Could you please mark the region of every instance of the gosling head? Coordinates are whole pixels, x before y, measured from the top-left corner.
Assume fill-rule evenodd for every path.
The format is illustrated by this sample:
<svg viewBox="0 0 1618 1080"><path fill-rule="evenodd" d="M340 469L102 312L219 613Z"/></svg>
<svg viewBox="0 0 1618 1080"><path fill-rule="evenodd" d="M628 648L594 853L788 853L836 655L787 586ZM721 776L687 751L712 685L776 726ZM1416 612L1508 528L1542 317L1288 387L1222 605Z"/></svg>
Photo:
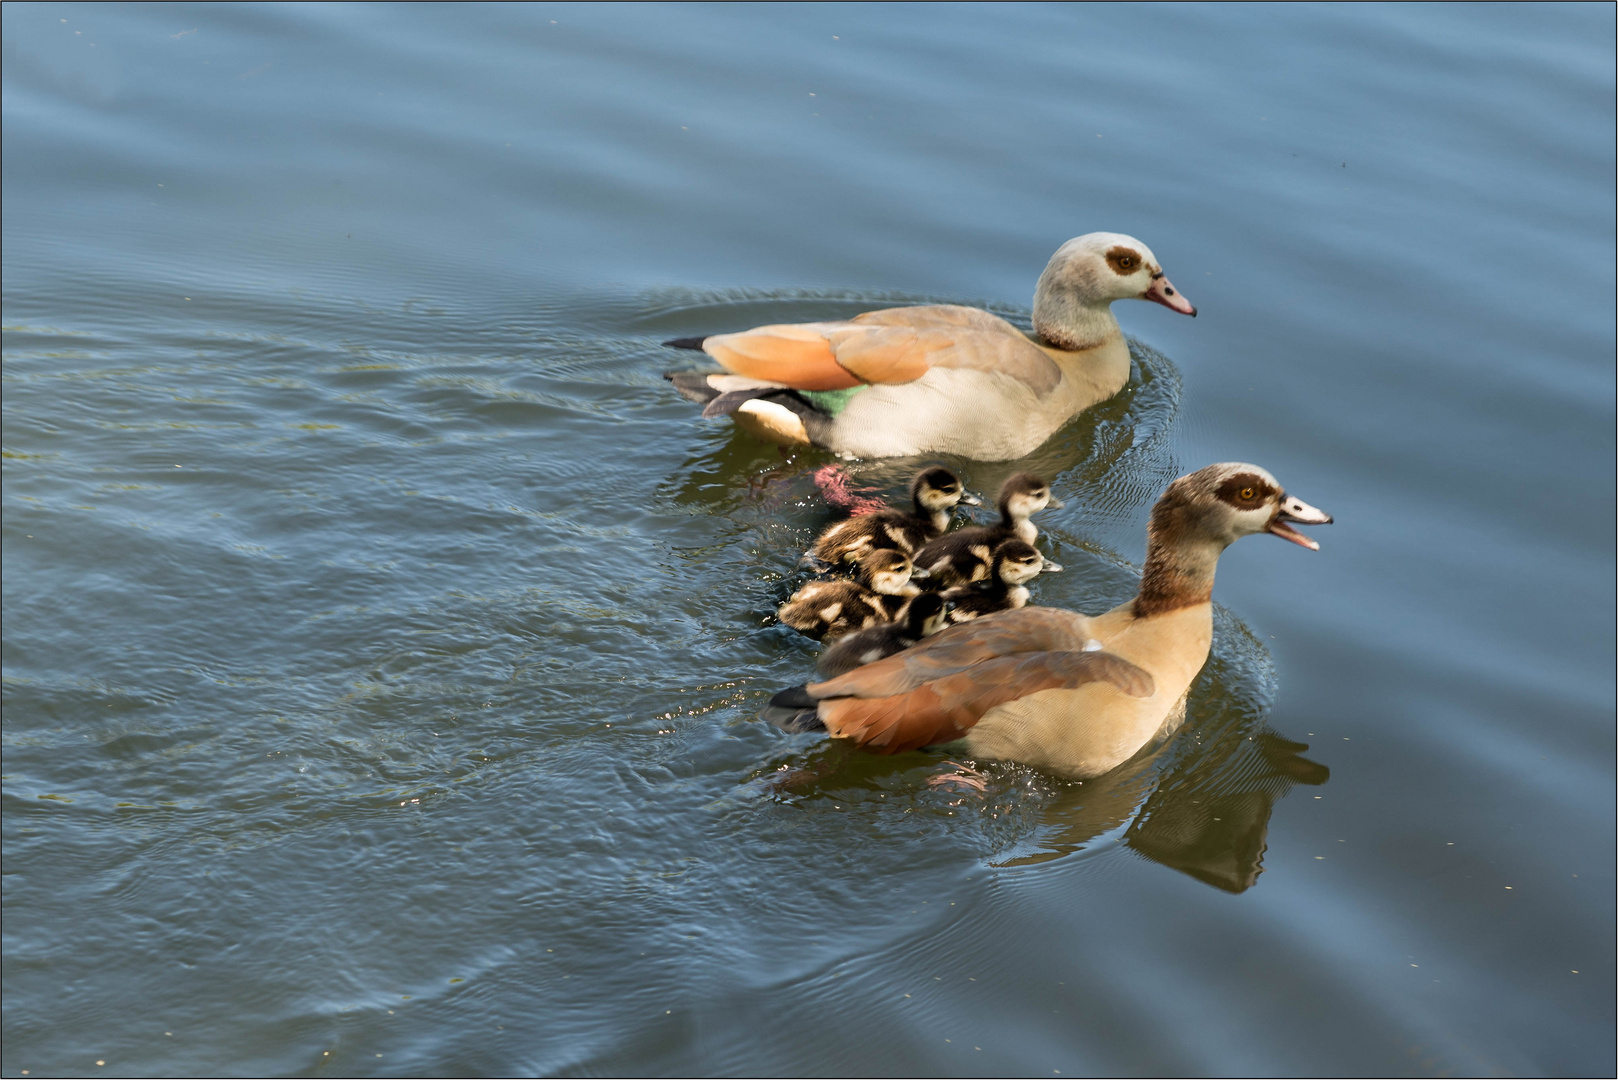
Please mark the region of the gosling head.
<svg viewBox="0 0 1618 1080"><path fill-rule="evenodd" d="M946 602L939 593L924 593L911 600L906 613L906 630L912 637L923 638L936 634L948 625Z"/></svg>
<svg viewBox="0 0 1618 1080"><path fill-rule="evenodd" d="M1194 318L1197 309L1171 285L1151 250L1139 240L1120 233L1096 232L1073 238L1061 246L1051 258L1036 287L1033 316L1035 330L1050 344L1066 349L1092 348L1119 329L1109 310L1112 301L1124 299L1149 300Z"/></svg>
<svg viewBox="0 0 1618 1080"><path fill-rule="evenodd" d="M911 559L902 553L891 549L878 549L865 556L861 561L861 576L873 591L886 595L902 595L909 589L912 570Z"/></svg>
<svg viewBox="0 0 1618 1080"><path fill-rule="evenodd" d="M1008 478L1001 487L998 498L998 503L1002 516L1013 521L1024 521L1032 514L1047 508L1060 508L1064 503L1052 497L1049 485L1045 481L1031 473L1019 472Z"/></svg>
<svg viewBox="0 0 1618 1080"><path fill-rule="evenodd" d="M1292 524L1332 524L1332 516L1286 493L1274 476L1259 466L1243 463L1217 463L1174 480L1153 509L1150 532L1171 541L1215 543L1220 549L1244 536L1267 532L1312 550L1319 550L1319 543L1292 528Z"/></svg>
<svg viewBox="0 0 1618 1080"><path fill-rule="evenodd" d="M1040 552L1032 545L1014 538L1004 541L996 547L993 556L994 561L993 572L996 578L1008 586L1014 587L1026 584L1048 568L1061 569L1054 564L1047 563Z"/></svg>
<svg viewBox="0 0 1618 1080"><path fill-rule="evenodd" d="M910 491L912 499L917 508L925 513L947 512L962 502L977 506L981 500L965 491L961 481L953 472L940 466L931 466L917 473L911 483Z"/></svg>

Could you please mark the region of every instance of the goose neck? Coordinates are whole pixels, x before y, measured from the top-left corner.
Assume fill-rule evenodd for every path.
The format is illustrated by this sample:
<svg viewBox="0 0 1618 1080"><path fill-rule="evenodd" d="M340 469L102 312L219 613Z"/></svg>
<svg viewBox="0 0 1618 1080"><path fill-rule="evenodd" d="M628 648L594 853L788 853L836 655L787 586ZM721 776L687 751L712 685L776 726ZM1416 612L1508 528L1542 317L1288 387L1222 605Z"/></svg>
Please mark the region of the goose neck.
<svg viewBox="0 0 1618 1080"><path fill-rule="evenodd" d="M1134 605L1137 618L1210 602L1218 559L1226 545L1223 541L1197 533L1162 526L1156 513L1149 529L1147 558L1143 570L1140 588Z"/></svg>
<svg viewBox="0 0 1618 1080"><path fill-rule="evenodd" d="M1036 294L1032 321L1035 332L1045 344L1066 351L1078 351L1096 348L1121 335L1122 331L1112 311L1110 301L1086 303L1069 294L1042 291Z"/></svg>

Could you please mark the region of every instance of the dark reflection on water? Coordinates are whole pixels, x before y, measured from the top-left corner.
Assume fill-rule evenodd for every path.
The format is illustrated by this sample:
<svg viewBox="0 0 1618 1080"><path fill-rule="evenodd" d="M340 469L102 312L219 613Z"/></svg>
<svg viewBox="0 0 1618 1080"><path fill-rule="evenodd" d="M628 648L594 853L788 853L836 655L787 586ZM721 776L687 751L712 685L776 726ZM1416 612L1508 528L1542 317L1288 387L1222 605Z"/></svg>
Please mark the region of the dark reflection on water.
<svg viewBox="0 0 1618 1080"><path fill-rule="evenodd" d="M1132 824L1123 841L1146 857L1229 892L1241 892L1255 884L1261 871L1268 822L1275 803L1296 784L1318 786L1329 780L1329 769L1300 755L1309 748L1263 729L1238 739L1227 736L1218 748L1206 748L1205 756L1194 765L1176 771L1162 783Z"/></svg>

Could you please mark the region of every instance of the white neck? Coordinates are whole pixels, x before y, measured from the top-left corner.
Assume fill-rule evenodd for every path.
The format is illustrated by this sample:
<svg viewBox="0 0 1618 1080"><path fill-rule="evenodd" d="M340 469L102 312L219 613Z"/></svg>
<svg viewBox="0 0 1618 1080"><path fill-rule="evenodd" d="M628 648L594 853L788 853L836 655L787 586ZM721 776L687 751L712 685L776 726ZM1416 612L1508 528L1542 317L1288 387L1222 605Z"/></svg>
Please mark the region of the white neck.
<svg viewBox="0 0 1618 1080"><path fill-rule="evenodd" d="M1050 289L1042 282L1034 301L1033 324L1036 332L1048 343L1068 351L1095 348L1122 334L1121 329L1111 310L1111 300L1083 304L1071 291Z"/></svg>

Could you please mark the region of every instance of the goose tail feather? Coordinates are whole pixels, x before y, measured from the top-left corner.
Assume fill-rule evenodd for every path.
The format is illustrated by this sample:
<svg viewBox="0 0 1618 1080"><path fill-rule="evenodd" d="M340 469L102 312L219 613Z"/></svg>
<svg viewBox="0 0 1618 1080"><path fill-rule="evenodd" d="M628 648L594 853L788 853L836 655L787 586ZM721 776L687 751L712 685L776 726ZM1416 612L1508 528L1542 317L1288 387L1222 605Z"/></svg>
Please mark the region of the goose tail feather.
<svg viewBox="0 0 1618 1080"><path fill-rule="evenodd" d="M695 403L705 406L720 396L720 392L708 384L708 377L712 372L686 371L665 372L664 378L670 381L674 387L682 396Z"/></svg>
<svg viewBox="0 0 1618 1080"><path fill-rule="evenodd" d="M818 714L819 701L809 695L804 684L781 691L775 695L761 713L760 717L786 732L795 733L824 730L825 726Z"/></svg>

